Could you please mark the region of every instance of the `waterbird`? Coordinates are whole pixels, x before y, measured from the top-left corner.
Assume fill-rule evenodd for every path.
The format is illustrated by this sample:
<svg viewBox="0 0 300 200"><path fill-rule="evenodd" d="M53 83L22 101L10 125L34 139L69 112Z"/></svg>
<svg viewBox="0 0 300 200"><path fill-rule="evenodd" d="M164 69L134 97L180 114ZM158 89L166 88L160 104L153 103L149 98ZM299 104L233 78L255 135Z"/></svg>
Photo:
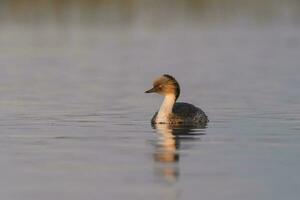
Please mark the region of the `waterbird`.
<svg viewBox="0 0 300 200"><path fill-rule="evenodd" d="M172 76L168 74L164 74L156 79L153 83L153 87L144 93L157 93L164 96L164 99L158 111L154 115L151 120L151 124L182 124L186 125L193 124L205 124L209 121L207 115L199 108L191 104L182 102L176 102L180 94L180 88L179 84L176 79Z"/></svg>

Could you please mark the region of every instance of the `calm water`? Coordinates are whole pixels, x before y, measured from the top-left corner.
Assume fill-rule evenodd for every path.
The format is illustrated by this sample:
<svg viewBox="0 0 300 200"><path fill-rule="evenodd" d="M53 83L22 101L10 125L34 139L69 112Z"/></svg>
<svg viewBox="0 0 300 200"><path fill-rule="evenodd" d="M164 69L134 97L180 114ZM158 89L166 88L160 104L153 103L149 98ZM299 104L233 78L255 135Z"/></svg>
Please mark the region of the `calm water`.
<svg viewBox="0 0 300 200"><path fill-rule="evenodd" d="M118 21L110 21L106 24L77 24L75 20L58 23L50 17L43 19L46 23L28 24L5 15L0 33L0 178L1 199L13 200L62 199L121 199L125 200L154 199L223 199L227 200L262 199L266 200L299 199L300 139L300 35L299 16L296 9L299 4L284 4L271 16L258 16L249 9L247 14L229 12L230 19L218 15L219 9L206 10L203 21L199 20L202 16L187 15L178 4L173 10L179 10L179 17L160 20L146 12L148 7L135 8L138 15L131 16L134 20L125 25ZM182 92L180 100L193 103L204 109L211 120L206 127L189 127L173 128L165 126L151 127L150 120L162 101L162 97L143 93L150 88L153 79L164 73L169 73L175 76L181 84ZM162 15L164 11L153 9ZM208 16L218 16L212 19Z"/></svg>

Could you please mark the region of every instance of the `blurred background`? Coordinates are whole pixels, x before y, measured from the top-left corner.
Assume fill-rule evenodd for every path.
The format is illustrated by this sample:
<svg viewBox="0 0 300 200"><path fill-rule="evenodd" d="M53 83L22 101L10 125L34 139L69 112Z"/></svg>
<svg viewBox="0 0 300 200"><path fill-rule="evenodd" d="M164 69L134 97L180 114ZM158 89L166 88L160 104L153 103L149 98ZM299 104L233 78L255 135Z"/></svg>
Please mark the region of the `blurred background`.
<svg viewBox="0 0 300 200"><path fill-rule="evenodd" d="M0 177L0 191L3 199L82 199L87 197L91 199L194 199L202 197L206 199L281 199L298 199L300 183L297 177L300 166L299 156L300 148L300 78L300 0L68 0L0 0ZM150 124L150 119L161 103L161 97L143 94L145 90L151 88L153 79L164 73L168 73L176 77L182 88L180 100L192 103L202 108L209 115L210 122L206 127L191 129L170 130L165 128L153 129ZM185 135L184 139L173 135L178 132Z"/></svg>
<svg viewBox="0 0 300 200"><path fill-rule="evenodd" d="M248 94L254 91L264 96L264 101L276 93L279 98L287 98L285 94L299 95L298 91L285 88L285 86L292 87L298 84L299 60L299 13L300 5L298 0L281 1L277 0L242 1L230 0L166 0L160 1L126 0L41 0L35 1L15 0L3 1L0 7L0 48L2 93L7 91L6 100L11 101L10 97L14 89L26 96L26 89L30 93L35 92L46 95L44 101L49 100L50 93L63 90L59 96L68 93L76 94L67 87L71 87L83 96L106 94L111 91L98 86L110 81L117 85L124 82L133 89L127 92L136 94L137 83L146 88L153 78L163 73L169 73L175 76L185 73L182 84L191 84L184 87L195 92L194 86L202 84L202 101L216 101L215 93L221 93L229 98L233 92L248 99ZM258 100L249 96L252 101Z"/></svg>

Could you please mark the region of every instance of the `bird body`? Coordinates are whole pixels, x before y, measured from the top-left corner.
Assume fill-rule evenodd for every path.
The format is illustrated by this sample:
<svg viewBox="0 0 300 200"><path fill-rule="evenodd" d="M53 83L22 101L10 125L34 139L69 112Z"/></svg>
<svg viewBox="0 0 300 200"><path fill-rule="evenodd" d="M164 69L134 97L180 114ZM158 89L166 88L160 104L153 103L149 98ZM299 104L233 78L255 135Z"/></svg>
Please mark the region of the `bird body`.
<svg viewBox="0 0 300 200"><path fill-rule="evenodd" d="M159 109L152 118L151 123L154 124L161 124L159 123L168 124L197 124L201 123L203 124L209 122L207 115L199 108L191 104L182 102L175 103L180 94L180 87L178 83L175 78L169 75L165 74L153 82L153 89L146 91L146 93L150 93L155 92L164 96L164 100Z"/></svg>

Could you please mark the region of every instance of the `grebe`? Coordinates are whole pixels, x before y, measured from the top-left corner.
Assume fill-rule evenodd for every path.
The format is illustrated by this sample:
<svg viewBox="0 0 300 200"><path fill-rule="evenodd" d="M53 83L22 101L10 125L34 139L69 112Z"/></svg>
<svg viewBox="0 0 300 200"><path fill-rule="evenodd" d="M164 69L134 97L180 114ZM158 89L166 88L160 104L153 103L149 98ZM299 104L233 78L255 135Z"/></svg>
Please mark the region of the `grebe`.
<svg viewBox="0 0 300 200"><path fill-rule="evenodd" d="M178 83L175 78L167 74L165 74L160 77L154 81L152 89L145 91L145 93L156 93L160 94L164 96L164 100L158 112L155 113L151 121L152 124L205 124L209 121L207 115L199 108L191 104L187 103L180 102L176 103L176 101L180 94L180 87Z"/></svg>

